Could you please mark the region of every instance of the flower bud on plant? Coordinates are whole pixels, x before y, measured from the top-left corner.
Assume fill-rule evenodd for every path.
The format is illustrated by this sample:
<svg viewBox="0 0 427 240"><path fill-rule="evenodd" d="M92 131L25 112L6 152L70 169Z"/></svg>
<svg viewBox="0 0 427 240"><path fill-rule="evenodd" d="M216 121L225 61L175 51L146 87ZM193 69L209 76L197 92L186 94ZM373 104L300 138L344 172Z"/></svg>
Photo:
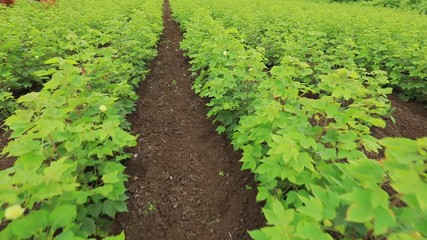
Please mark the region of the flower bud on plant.
<svg viewBox="0 0 427 240"><path fill-rule="evenodd" d="M102 112L106 112L107 111L107 107L105 105L101 105L99 108L100 111Z"/></svg>
<svg viewBox="0 0 427 240"><path fill-rule="evenodd" d="M324 219L323 222L324 226L327 227L331 227L333 225L331 221L327 219Z"/></svg>
<svg viewBox="0 0 427 240"><path fill-rule="evenodd" d="M314 114L314 119L317 121L321 120L320 119L320 117L316 114L315 116Z"/></svg>
<svg viewBox="0 0 427 240"><path fill-rule="evenodd" d="M21 205L15 205L8 207L5 212L4 217L9 220L13 220L18 218L22 216L25 210L25 209L20 206Z"/></svg>

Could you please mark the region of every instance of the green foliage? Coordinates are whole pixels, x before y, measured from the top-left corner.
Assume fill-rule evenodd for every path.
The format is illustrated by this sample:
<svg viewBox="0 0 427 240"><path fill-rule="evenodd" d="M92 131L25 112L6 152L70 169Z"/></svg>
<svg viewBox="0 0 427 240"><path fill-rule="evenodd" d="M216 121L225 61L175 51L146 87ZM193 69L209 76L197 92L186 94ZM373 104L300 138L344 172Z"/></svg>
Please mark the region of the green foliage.
<svg viewBox="0 0 427 240"><path fill-rule="evenodd" d="M147 72L146 62L156 55L155 47L162 29L161 6L163 1L151 0L146 2L132 1L118 5L124 7L109 23L111 28L101 24L106 29L98 30L84 27L80 32L73 34L73 38L84 46L69 44L73 51L66 59L61 58L61 51L56 52L59 57L49 59L42 64L32 62L32 75L45 81L41 92L32 92L22 96L17 101L18 108L4 123L11 131L10 143L4 148L3 153L16 158L13 167L0 171L0 218L2 222L1 239L77 239L100 238L108 236L108 227L117 212L127 211L124 181L128 180L121 161L128 158L123 148L136 145L135 138L125 130L128 124L124 116L133 109L136 98L134 88ZM57 11L61 13L71 7L91 6L97 14L85 17L89 25L97 26L102 11L115 12L113 1L106 0L104 8L99 6L99 1L60 2ZM24 13L39 6L21 2L13 8ZM62 24L69 20L66 15L62 16L47 9L48 14L53 14ZM85 34L95 36L93 46L87 44L91 37L85 38ZM95 47L100 41L113 41L102 47ZM107 239L124 239L124 233ZM10 98L10 94L6 92L0 96L5 99ZM54 24L53 20L43 24ZM126 18L122 17L124 13L128 14ZM57 41L62 41L59 34ZM18 62L28 57L24 56Z"/></svg>
<svg viewBox="0 0 427 240"><path fill-rule="evenodd" d="M425 0L330 0L330 2L337 2L341 3L356 2L368 5L375 6L381 6L385 7L396 8L409 9L420 13L427 14L427 1Z"/></svg>
<svg viewBox="0 0 427 240"><path fill-rule="evenodd" d="M0 90L0 119L2 119L11 114L16 107L16 105L13 100L14 99L12 93L8 91L4 90Z"/></svg>
<svg viewBox="0 0 427 240"><path fill-rule="evenodd" d="M415 99L421 102L426 102L427 96L426 73L427 75L427 44L425 36L427 36L427 17L416 13L356 5L315 3L304 1L242 1L236 2L225 0L215 1L197 0L202 4L209 7L215 18L221 20L227 28L238 28L240 39L253 48L264 48L268 66L277 66L285 57L296 57L311 66L313 71L312 78L317 79L320 75L329 73L337 68L346 68L360 73L380 70L386 71L391 85L399 91L403 100Z"/></svg>
<svg viewBox="0 0 427 240"><path fill-rule="evenodd" d="M248 49L235 38L233 29L226 29L218 22L209 17L209 12L194 6L195 11L177 12L173 11L185 32L186 39L181 44L181 48L187 50L187 55L191 58L192 70L200 72L194 84L193 89L202 96L211 98L208 104L211 108L207 116L215 116L215 120L220 122L221 126L216 130L223 133L227 128L232 129L241 115L245 113L250 103L254 99L253 88L263 79L267 77L266 73L262 71L263 65L262 61L263 57L260 52L252 49ZM206 17L199 18L199 14ZM196 5L193 3L187 3L185 4Z"/></svg>
<svg viewBox="0 0 427 240"><path fill-rule="evenodd" d="M225 24L247 25L252 30L259 26L258 13L266 15L263 7L276 6L270 2L257 2L258 11L254 14L237 11L229 1L222 6L204 1L174 0L170 2L175 17L185 32L185 37L181 45L191 59L192 69L199 74L194 86L196 92L209 99L210 115L223 124L218 130L228 132L235 148L243 151L242 168L254 172L258 183L257 200L265 203L263 211L267 221L267 226L249 233L253 239L327 240L337 239L423 239L427 237L426 230L427 216L422 198L426 196L427 181L425 177L427 152L426 138L417 140L401 139L383 139L379 141L371 135L371 127L386 127L385 117L389 116L391 106L387 98L393 89L386 87L390 82L385 71L373 68L366 69L357 66L351 58L353 42L347 41L330 53L321 54L322 44L330 44L325 41L316 42L295 36L296 40L309 44L305 49L303 43L288 44L283 50L290 51L280 56L267 75L263 53L269 53L267 48L254 48L259 42L258 33L249 37L246 30ZM306 55L315 45L320 45L317 62L308 61ZM304 31L304 25L300 25L286 28L290 31ZM211 11L204 6L212 6L213 11L224 18L213 19ZM385 149L385 159L371 159L372 155L379 156ZM243 16L249 21L226 21ZM325 34L311 32L315 39ZM245 6L239 1L238 6Z"/></svg>
<svg viewBox="0 0 427 240"><path fill-rule="evenodd" d="M0 75L0 91L6 92L26 93L42 86L44 82L48 81L51 74L49 66L43 63L47 60L57 57L75 60L81 68L81 72L85 74L99 74L95 77L121 85L125 89L136 84L145 73L147 60L152 59L156 52L151 46L157 41L157 36L151 34L153 28L159 29L161 23L155 22L150 1L137 0L125 1L103 0L101 5L99 1L94 0L80 1L59 1L56 7L47 7L32 1L19 1L14 8L0 8L0 62L2 62L2 69ZM13 99L0 96L0 110L6 114L11 112L13 107L10 103ZM119 95L121 90L116 89L114 94ZM133 100L137 97L132 95Z"/></svg>
<svg viewBox="0 0 427 240"><path fill-rule="evenodd" d="M102 235L96 227L104 228L109 216L113 216L118 211L127 210L116 204L110 211L102 210L103 205L111 201L118 203L126 200L124 182L126 178L120 160L126 158L123 147L136 145L135 138L120 128L121 115L114 107L117 99L95 91L81 91L89 88L92 78L80 76L80 69L60 60L60 68L40 92L27 94L17 100L23 106L5 121L12 131L11 141L2 152L17 158L13 167L0 172L2 180L0 203L4 206L19 204L29 212L22 217L12 221L0 233L0 237L6 239L25 239L32 236L39 239L52 238L60 229L62 233L58 237L64 235L85 238L95 234ZM103 112L98 110L100 105L110 106L109 111Z"/></svg>

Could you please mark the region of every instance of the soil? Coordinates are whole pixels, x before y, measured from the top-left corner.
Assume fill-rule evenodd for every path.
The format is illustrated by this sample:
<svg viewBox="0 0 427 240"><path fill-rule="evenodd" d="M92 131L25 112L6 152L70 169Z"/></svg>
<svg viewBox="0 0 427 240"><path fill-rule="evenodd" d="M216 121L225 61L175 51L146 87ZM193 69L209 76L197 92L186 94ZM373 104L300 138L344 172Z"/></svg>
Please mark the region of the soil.
<svg viewBox="0 0 427 240"><path fill-rule="evenodd" d="M137 102L137 109L128 119L132 126L132 133L139 135L138 146L130 151L134 157L125 163L129 177L128 188L128 213L118 215L116 230L124 229L128 240L148 239L152 240L217 239L249 239L247 230L261 227L264 223L260 207L255 201L256 193L252 175L240 170L240 154L235 152L227 139L217 134L211 120L206 118L207 112L206 101L197 96L191 88L194 78L189 70L190 66L179 47L182 35L177 24L171 19L169 4L164 4L164 29L158 48L158 56L150 63L150 73L138 91L140 98Z"/></svg>
<svg viewBox="0 0 427 240"><path fill-rule="evenodd" d="M10 133L6 131L2 128L0 126L0 154L6 146L8 142L8 139L10 135ZM14 159L12 158L6 157L4 156L0 158L0 170L2 170L8 168L12 166L14 162Z"/></svg>
<svg viewBox="0 0 427 240"><path fill-rule="evenodd" d="M394 124L391 120L387 120L387 125L385 129L373 128L372 131L373 135L378 138L391 137L404 137L414 139L423 137L427 137L427 110L424 105L419 103L413 102L406 102L398 98L397 94L391 94L389 98L394 109L392 116L396 119Z"/></svg>

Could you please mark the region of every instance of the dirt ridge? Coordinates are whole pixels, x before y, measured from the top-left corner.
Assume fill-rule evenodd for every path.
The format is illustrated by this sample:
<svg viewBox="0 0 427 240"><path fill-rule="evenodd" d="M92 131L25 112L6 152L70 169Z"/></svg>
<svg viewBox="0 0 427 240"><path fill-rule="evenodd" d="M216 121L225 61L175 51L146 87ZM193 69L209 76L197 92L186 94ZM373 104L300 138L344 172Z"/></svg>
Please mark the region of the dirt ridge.
<svg viewBox="0 0 427 240"><path fill-rule="evenodd" d="M133 158L125 163L130 180L127 185L129 192L128 208L130 213L120 214L117 218L117 222L125 231L127 239L150 239L155 240L172 239L176 240L191 239L250 239L246 230L261 227L264 221L259 206L255 201L256 194L252 174L240 171L239 154L234 151L224 136L218 136L210 119L206 119L207 109L206 102L195 94L191 87L194 79L191 75L190 66L179 47L182 36L178 26L171 18L168 2L164 4L164 30L158 46L158 56L151 62L149 74L138 91L140 98L137 103L137 109L128 119L132 125L132 132L139 136L137 147L131 150Z"/></svg>

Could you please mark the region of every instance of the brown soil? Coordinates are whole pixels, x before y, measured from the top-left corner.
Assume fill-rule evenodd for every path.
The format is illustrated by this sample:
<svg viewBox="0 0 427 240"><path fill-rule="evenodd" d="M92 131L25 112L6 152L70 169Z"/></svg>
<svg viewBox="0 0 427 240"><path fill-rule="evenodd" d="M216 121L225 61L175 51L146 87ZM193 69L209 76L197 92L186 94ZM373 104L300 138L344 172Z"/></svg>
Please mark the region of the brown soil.
<svg viewBox="0 0 427 240"><path fill-rule="evenodd" d="M0 155L1 157L1 153L6 146L8 142L8 140L10 133L6 132L1 126L0 128ZM8 168L12 166L14 162L14 159L12 158L8 158L4 156L0 158L0 170L2 170Z"/></svg>
<svg viewBox="0 0 427 240"><path fill-rule="evenodd" d="M396 123L395 124L390 120L387 121L387 126L385 129L373 128L372 131L374 136L378 138L391 137L404 137L414 139L423 137L427 137L427 110L424 105L414 102L404 102L398 98L397 94L392 94L389 98L394 109L392 115L395 119Z"/></svg>
<svg viewBox="0 0 427 240"><path fill-rule="evenodd" d="M177 24L171 19L169 6L166 2L164 9L164 31L158 47L158 55L150 64L151 71L139 90L140 99L138 100L136 112L129 117L133 133L139 135L138 146L130 151L134 157L126 163L130 180L128 184L129 195L128 205L129 213L118 215L116 228L124 228L127 239L177 240L192 239L249 239L247 230L261 227L264 222L259 206L255 201L256 193L251 174L240 171L239 154L234 151L226 138L217 134L211 120L206 118L207 110L205 101L196 95L191 88L194 79L189 71L190 66L179 47L182 35Z"/></svg>

